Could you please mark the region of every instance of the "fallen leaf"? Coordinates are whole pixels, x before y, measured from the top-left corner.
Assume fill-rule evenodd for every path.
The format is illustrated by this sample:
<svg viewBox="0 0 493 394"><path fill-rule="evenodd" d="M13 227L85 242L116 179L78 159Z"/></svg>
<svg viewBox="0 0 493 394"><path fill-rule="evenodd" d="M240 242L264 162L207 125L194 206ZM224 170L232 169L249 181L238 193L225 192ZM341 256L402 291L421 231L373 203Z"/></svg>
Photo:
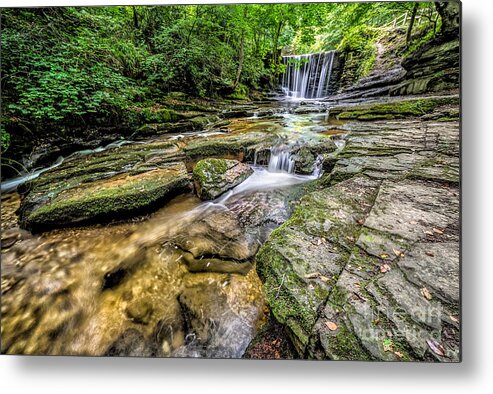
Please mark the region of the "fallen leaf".
<svg viewBox="0 0 493 394"><path fill-rule="evenodd" d="M456 317L451 315L449 316L452 321L456 323L459 323L459 319Z"/></svg>
<svg viewBox="0 0 493 394"><path fill-rule="evenodd" d="M431 257L434 257L434 253L430 251L425 251L425 254Z"/></svg>
<svg viewBox="0 0 493 394"><path fill-rule="evenodd" d="M435 228L433 228L433 232L434 232L438 234L443 234L443 231L439 229Z"/></svg>
<svg viewBox="0 0 493 394"><path fill-rule="evenodd" d="M426 341L431 350L436 354L440 356L445 356L445 350L443 346L440 343L433 339L427 339Z"/></svg>
<svg viewBox="0 0 493 394"><path fill-rule="evenodd" d="M334 331L337 330L338 327L336 323L330 321L326 321L328 322L325 322L325 324L330 331Z"/></svg>
<svg viewBox="0 0 493 394"><path fill-rule="evenodd" d="M315 272L307 274L305 276L306 279L315 279L322 275L321 274L320 272Z"/></svg>
<svg viewBox="0 0 493 394"><path fill-rule="evenodd" d="M364 224L364 220L363 219L359 219L358 221L357 219L357 223L360 225L363 225Z"/></svg>
<svg viewBox="0 0 493 394"><path fill-rule="evenodd" d="M404 257L404 253L401 251L394 249L393 250L394 254L398 257Z"/></svg>
<svg viewBox="0 0 493 394"><path fill-rule="evenodd" d="M431 300L432 298L432 296L428 289L425 287L424 287L420 289L420 291L421 295L428 300Z"/></svg>
<svg viewBox="0 0 493 394"><path fill-rule="evenodd" d="M400 358L402 358L404 356L401 352L395 351L394 350L394 354Z"/></svg>
<svg viewBox="0 0 493 394"><path fill-rule="evenodd" d="M379 256L383 259L386 259L390 256L388 254L384 253L383 253Z"/></svg>
<svg viewBox="0 0 493 394"><path fill-rule="evenodd" d="M384 264L380 266L380 271L381 273L385 273L391 270L391 268L388 264Z"/></svg>

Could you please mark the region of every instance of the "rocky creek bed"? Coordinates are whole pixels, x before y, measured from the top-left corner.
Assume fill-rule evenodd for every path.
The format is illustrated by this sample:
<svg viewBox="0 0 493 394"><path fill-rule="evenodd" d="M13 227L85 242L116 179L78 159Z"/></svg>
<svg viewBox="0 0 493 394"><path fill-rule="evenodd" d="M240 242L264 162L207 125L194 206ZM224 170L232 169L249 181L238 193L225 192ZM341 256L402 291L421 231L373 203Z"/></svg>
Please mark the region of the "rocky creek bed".
<svg viewBox="0 0 493 394"><path fill-rule="evenodd" d="M232 107L221 115L227 122L188 134L163 134L150 139L84 155L75 155L19 187L19 192L2 195L2 353L275 358L284 357L357 360L425 360L456 361L459 357L459 155L458 96L451 95L387 100L374 102L267 104Z"/></svg>

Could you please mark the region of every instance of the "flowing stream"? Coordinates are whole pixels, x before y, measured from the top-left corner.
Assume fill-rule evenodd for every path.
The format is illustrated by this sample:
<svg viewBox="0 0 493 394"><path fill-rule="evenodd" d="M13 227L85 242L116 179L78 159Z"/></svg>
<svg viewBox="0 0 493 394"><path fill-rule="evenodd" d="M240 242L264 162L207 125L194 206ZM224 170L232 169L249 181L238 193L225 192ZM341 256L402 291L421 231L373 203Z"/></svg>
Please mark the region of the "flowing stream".
<svg viewBox="0 0 493 394"><path fill-rule="evenodd" d="M321 156L314 164L310 175L295 174L295 150L303 144L323 139L321 132L327 128L323 114L297 115L281 112L275 119L266 121L259 117L239 119L232 127L234 133L246 133L272 129L279 134L279 143L265 152L256 151L252 162L253 174L242 183L212 201L202 202L192 193L178 196L155 213L137 220L118 224L61 229L35 236L14 228L2 234L2 245L11 234L21 239L2 253L2 350L7 353L38 354L111 355L173 357L241 357L265 319L265 305L262 286L253 265L253 257L272 230L289 218L293 201L307 182L316 180L321 174ZM60 159L53 165L2 185L2 190L12 190L14 186L47 172L62 164ZM77 163L85 155L97 155L105 149L119 149L126 141L117 146L113 145L96 151L75 153L69 157ZM17 207L7 208L13 218ZM214 138L209 134L198 138ZM267 159L259 160L262 153Z"/></svg>

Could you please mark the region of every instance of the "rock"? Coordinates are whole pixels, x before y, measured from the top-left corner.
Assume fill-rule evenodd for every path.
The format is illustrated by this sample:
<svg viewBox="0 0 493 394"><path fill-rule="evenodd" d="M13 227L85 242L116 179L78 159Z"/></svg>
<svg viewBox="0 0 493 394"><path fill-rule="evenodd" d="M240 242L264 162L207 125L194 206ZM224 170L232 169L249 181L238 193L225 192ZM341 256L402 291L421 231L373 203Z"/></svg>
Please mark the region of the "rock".
<svg viewBox="0 0 493 394"><path fill-rule="evenodd" d="M400 181L385 181L381 184L376 200L362 226L360 233L345 267L339 277L335 288L329 296L325 308L313 330L309 351L314 357L351 360L373 358L381 360L424 360L434 357L428 350L427 342L428 338L441 338L447 349L448 360L458 360L458 329L450 326L450 317L458 306L459 265L458 252L458 191L453 187L416 181L405 180ZM332 332L322 324L328 319L335 322L342 330L342 336ZM442 229L430 235L426 232L436 226ZM387 261L388 269L380 270L382 263ZM422 288L426 288L427 297L423 296Z"/></svg>
<svg viewBox="0 0 493 394"><path fill-rule="evenodd" d="M295 171L296 173L308 175L313 173L316 163L320 160L326 158L337 149L334 141L330 138L323 136L320 140L309 141L301 145L301 147L295 150L295 155L294 159L295 163Z"/></svg>
<svg viewBox="0 0 493 394"><path fill-rule="evenodd" d="M174 237L171 241L183 251L184 260L190 272L214 272L246 274L252 267L250 260L258 249L259 245L254 234L245 232L235 215L226 208L218 208L216 212L207 211L207 215L199 218L193 222L185 233Z"/></svg>
<svg viewBox="0 0 493 394"><path fill-rule="evenodd" d="M194 167L193 174L196 192L199 197L204 200L210 200L214 199L225 192L241 183L254 172L248 165L235 160L219 159L210 158L199 161Z"/></svg>
<svg viewBox="0 0 493 394"><path fill-rule="evenodd" d="M127 357L151 357L155 355L155 352L149 340L147 340L141 332L135 329L127 329L107 350L104 355L112 357L116 356Z"/></svg>
<svg viewBox="0 0 493 394"><path fill-rule="evenodd" d="M300 355L304 354L313 328L317 320L318 310L324 303L341 271L360 230L357 220L370 207L379 183L363 178L354 178L328 189L311 193L305 196L291 218L272 233L268 240L261 248L256 256L257 269L265 287L268 302L273 314L280 323L286 326L296 348Z"/></svg>
<svg viewBox="0 0 493 394"><path fill-rule="evenodd" d="M332 169L319 184L323 188L305 196L290 218L272 234L256 255L257 270L263 280L268 302L274 317L287 331L299 356L305 358L348 360L423 360L457 361L459 357L459 324L450 316L457 316L459 308L459 124L434 115L432 120L379 120L371 122L351 122L344 125L345 130L349 130L344 148L330 159ZM425 110L434 113L451 113L458 108L456 96L445 97L403 101L365 105L364 109L386 117L403 105L411 104L408 114L414 118L424 104ZM435 354L428 346L431 337L445 348L445 357ZM357 112L361 106L344 110Z"/></svg>
<svg viewBox="0 0 493 394"><path fill-rule="evenodd" d="M110 178L82 184L75 187L60 191L51 198L42 196L37 204L27 205L22 210L21 223L24 227L36 232L56 227L73 224L79 224L130 215L150 209L157 204L189 189L189 180L184 163L174 163L165 168L157 169L134 175L128 173L115 176Z"/></svg>
<svg viewBox="0 0 493 394"><path fill-rule="evenodd" d="M455 34L447 40L443 42L436 40L430 42L411 55L402 62L402 66L406 69L406 73L403 82L397 86L392 88L390 92L391 95L419 94L457 89L459 88L460 44L457 27Z"/></svg>
<svg viewBox="0 0 493 394"><path fill-rule="evenodd" d="M243 161L249 155L253 156L252 150L259 145L264 145L271 146L276 139L275 134L266 132L249 132L247 133L237 133L225 135L219 135L197 140L191 141L188 145L183 148L186 158L187 168L191 171L197 162L205 158L216 158L233 159Z"/></svg>
<svg viewBox="0 0 493 394"><path fill-rule="evenodd" d="M459 180L459 125L455 122L430 122L407 120L396 122L378 122L351 124L347 125L351 130L344 149L339 155L331 175L333 181L340 181L362 173L378 179L396 179L406 177L458 184Z"/></svg>
<svg viewBox="0 0 493 394"><path fill-rule="evenodd" d="M126 309L126 313L129 318L136 323L143 324L148 324L150 320L153 310L151 302L145 301L141 301L133 302L128 305Z"/></svg>
<svg viewBox="0 0 493 394"><path fill-rule="evenodd" d="M397 119L409 117L420 117L433 111L437 108L447 105L459 106L459 98L457 94L453 96L441 96L421 98L401 99L384 102L379 102L368 104L358 104L346 107L342 106L337 106L330 108L330 115L336 115L338 119L378 120L381 119Z"/></svg>
<svg viewBox="0 0 493 394"><path fill-rule="evenodd" d="M183 290L179 297L179 301L182 309L185 325L188 329L186 344L172 354L176 357L181 357L194 355L198 357L231 357L238 358L242 356L248 345L255 335L258 326L263 317L263 295L260 281L253 270L247 276L222 274L189 274L184 276Z"/></svg>

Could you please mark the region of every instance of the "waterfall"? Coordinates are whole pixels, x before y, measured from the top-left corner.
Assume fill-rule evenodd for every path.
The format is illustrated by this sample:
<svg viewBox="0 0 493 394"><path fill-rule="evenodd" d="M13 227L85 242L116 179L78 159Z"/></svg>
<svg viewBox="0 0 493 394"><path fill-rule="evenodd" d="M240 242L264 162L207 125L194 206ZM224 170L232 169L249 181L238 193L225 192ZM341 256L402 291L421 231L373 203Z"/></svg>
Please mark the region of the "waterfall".
<svg viewBox="0 0 493 394"><path fill-rule="evenodd" d="M288 56L283 56L283 63L286 68L286 72L282 75L281 86L287 97L299 99L304 99L321 98L327 96L334 61L335 51L325 52L325 53Z"/></svg>
<svg viewBox="0 0 493 394"><path fill-rule="evenodd" d="M270 157L268 165L268 172L286 172L291 174L294 173L295 167L295 161L290 151L278 148L273 148L271 151Z"/></svg>

